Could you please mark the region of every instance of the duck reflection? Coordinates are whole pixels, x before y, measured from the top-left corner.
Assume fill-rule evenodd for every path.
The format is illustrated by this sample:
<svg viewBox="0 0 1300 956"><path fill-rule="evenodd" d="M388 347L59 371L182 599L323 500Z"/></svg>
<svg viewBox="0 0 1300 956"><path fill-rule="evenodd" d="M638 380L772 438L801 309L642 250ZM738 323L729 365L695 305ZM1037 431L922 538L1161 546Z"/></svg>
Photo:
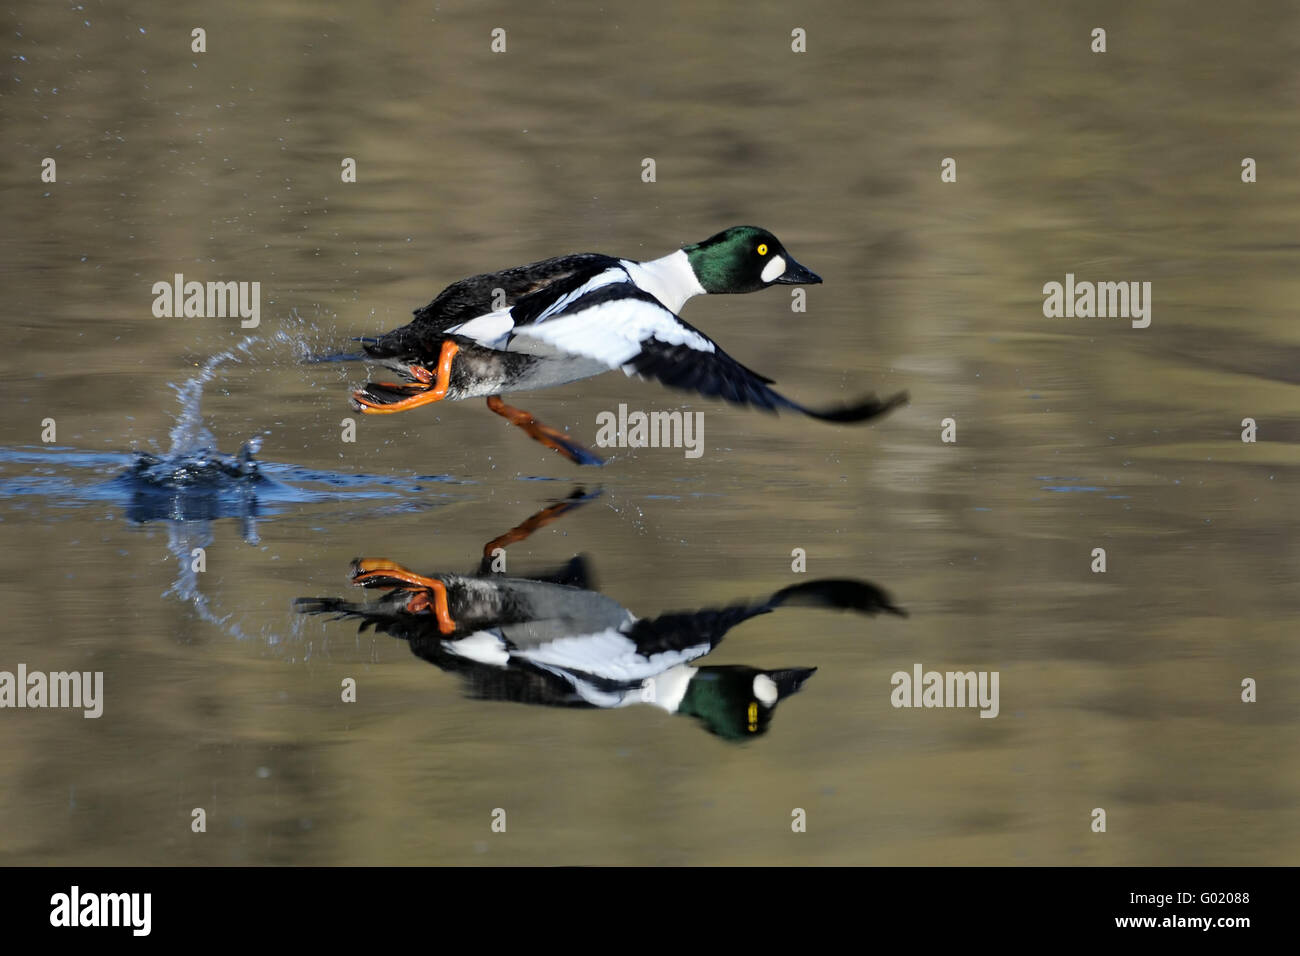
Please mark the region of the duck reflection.
<svg viewBox="0 0 1300 956"><path fill-rule="evenodd" d="M332 597L299 598L297 611L360 620L359 631L371 628L406 641L417 656L463 679L471 697L557 707L604 708L648 705L697 719L709 731L731 741L764 734L780 701L799 691L816 667L766 669L750 666L701 666L694 663L711 652L731 629L756 616L796 607L906 616L881 589L863 580L823 579L784 588L760 601L642 618L593 589L588 561L578 556L553 573L514 578L492 572L490 554L504 542L517 541L591 497L580 494L544 510L484 547L485 557L477 572L417 574L388 559L354 559L349 572L353 585L387 592L375 602Z"/></svg>

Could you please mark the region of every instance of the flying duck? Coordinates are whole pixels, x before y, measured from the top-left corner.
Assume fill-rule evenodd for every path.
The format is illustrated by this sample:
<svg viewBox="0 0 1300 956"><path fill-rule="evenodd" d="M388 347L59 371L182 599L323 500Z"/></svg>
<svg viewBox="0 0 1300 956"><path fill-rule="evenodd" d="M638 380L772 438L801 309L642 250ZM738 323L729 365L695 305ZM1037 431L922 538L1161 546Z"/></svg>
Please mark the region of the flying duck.
<svg viewBox="0 0 1300 956"><path fill-rule="evenodd" d="M413 322L374 339L362 338L365 352L403 375L402 382L371 382L353 393L353 407L369 414L393 413L444 400L486 397L489 409L578 464L601 464L603 460L564 433L501 401L504 393L565 384L616 369L674 387L773 412L786 409L829 422L862 422L879 416L908 400L904 392L880 401L873 394L852 405L820 410L805 407L770 388L772 381L731 358L711 338L678 317L683 304L697 294L749 293L777 285L820 284L821 278L794 260L775 236L758 226L736 226L658 259L643 262L592 253L566 255L457 281L416 312Z"/></svg>

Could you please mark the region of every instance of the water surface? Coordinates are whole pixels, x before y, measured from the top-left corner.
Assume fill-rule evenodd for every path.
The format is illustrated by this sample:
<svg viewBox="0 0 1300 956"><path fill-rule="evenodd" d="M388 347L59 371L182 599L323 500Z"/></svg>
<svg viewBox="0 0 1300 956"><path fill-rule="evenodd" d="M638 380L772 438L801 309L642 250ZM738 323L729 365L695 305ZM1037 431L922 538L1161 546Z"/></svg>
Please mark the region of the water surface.
<svg viewBox="0 0 1300 956"><path fill-rule="evenodd" d="M1297 373L1297 8L959 3L596 6L294 4L274 1L244 8L24 4L4 15L3 135L4 417L0 422L0 668L103 670L107 702L98 721L67 711L0 711L0 859L7 863L546 863L1291 864L1296 856ZM566 251L651 257L742 221L765 225L824 280L796 315L786 290L690 302L684 317L809 405L907 388L913 403L865 429L770 417L611 375L519 399L542 420L592 442L600 410L703 410L706 451L619 450L602 470L576 469L472 402L359 421L355 443L340 440L359 366L302 361L399 323L453 279ZM599 592L641 616L724 606L813 578L864 578L888 590L909 618L791 610L737 626L707 664L819 668L757 738L736 744L653 708L548 709L476 699L393 637L293 613L295 597L347 594L351 559L383 556L423 572L474 568L486 543L580 485L601 495L508 549L509 573L528 577L587 553ZM269 486L200 511L139 509L113 483L139 452L174 454L180 444L232 456L254 436ZM1153 323L1141 331L1118 319L1044 319L1041 287L1065 277L1153 282ZM924 667L1000 672L1001 714L891 708L891 673ZM151 285L179 272L192 279L262 282L262 323L153 317ZM1088 31L1108 27L1110 53L1089 53ZM207 28L208 53L188 52L194 25ZM490 53L489 30L507 28L508 53ZM342 157L358 159L358 183L339 182ZM1243 156L1258 160L1259 183L1239 181ZM1242 678L1259 681L1259 703L1240 703ZM58 183L38 181L44 156L58 159ZM789 52L792 27L808 30L808 53ZM1239 441L1244 417L1259 422L1259 443ZM1089 832L1094 807L1108 810L1108 833ZM190 832L192 808L207 809L208 833ZM952 156L959 181L940 183L939 160ZM791 833L792 808L807 811L807 833ZM1096 547L1107 549L1107 574L1089 571ZM807 552L807 576L791 573L793 549ZM641 182L642 158L656 159L657 183ZM43 419L56 419L57 443L41 443ZM493 809L507 810L507 833L491 832ZM340 702L343 679L357 681L357 702Z"/></svg>

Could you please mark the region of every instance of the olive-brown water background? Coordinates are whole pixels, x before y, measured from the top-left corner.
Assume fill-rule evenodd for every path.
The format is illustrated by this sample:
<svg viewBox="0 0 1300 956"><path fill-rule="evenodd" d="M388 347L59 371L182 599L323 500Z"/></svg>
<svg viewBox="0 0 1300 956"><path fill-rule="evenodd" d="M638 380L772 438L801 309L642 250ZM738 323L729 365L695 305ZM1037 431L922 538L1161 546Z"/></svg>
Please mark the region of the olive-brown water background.
<svg viewBox="0 0 1300 956"><path fill-rule="evenodd" d="M7 863L561 863L1294 864L1297 850L1297 527L1300 4L1186 4L304 4L257 4L17 4L3 18L3 447L40 446L41 419L55 418L60 446L105 452L163 445L178 405L169 386L247 335L230 319L155 319L150 286L173 276L262 282L260 342L207 386L202 410L223 451L268 430L261 458L342 472L453 477L395 505L338 502L293 506L259 523L260 544L244 543L234 520L217 521L201 585L222 627L167 591L177 571L163 524L130 525L119 507L26 495L0 499L0 668L104 670L105 714L0 710L0 861ZM339 441L348 388L363 368L300 365L294 343L321 350L396 325L455 278L574 250L648 258L746 221L770 227L824 281L795 315L786 289L692 301L683 314L741 360L809 404L907 388L913 403L870 428L846 428L737 409L614 374L519 400L542 419L594 441L596 413L618 407L704 411L706 452L622 451L600 472L575 469L471 402L360 422L355 444ZM886 587L913 616L884 622L791 609L733 631L708 662L821 668L759 739L733 746L658 710L558 711L476 701L393 639L290 614L294 596L345 593L349 558L382 554L424 571L469 569L490 539L581 481L603 497L509 552L519 574L589 553L602 591L644 616L760 596L792 582L791 549L807 549L808 577L860 576ZM999 671L1002 714L891 708L889 676L913 666ZM1117 319L1044 319L1041 286L1065 277L1153 283L1153 324L1143 331ZM357 158L359 182L340 183L341 158ZM1242 678L1259 681L1259 703L1240 702ZM1260 442L1241 443L1242 418L1259 421ZM58 183L39 182L44 156L57 158ZM358 703L339 702L344 677L358 679ZM1095 26L1108 29L1108 53L1089 52ZM940 183L941 158L957 159L957 183ZM1258 184L1239 181L1245 156L1259 162ZM792 28L807 29L808 53L790 52ZM1107 809L1108 833L1090 832L1092 808ZM1107 549L1108 573L1089 572L1094 547ZM207 53L189 52L194 26L207 29ZM208 833L191 833L192 808L208 811ZM490 52L492 28L507 30L507 53ZM794 807L808 811L807 833L790 832ZM957 444L938 440L946 417L957 420ZM641 182L642 158L657 160L657 183ZM496 807L508 811L508 832L489 832Z"/></svg>

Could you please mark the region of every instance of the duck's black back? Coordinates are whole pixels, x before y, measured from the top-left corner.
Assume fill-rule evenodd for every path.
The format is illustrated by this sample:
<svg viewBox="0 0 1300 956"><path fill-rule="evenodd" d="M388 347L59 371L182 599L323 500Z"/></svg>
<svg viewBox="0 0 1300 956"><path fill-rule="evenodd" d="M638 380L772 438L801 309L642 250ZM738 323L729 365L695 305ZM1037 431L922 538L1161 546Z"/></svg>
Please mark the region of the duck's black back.
<svg viewBox="0 0 1300 956"><path fill-rule="evenodd" d="M414 320L407 325L366 343L365 350L374 357L398 357L416 354L437 353L447 329L499 308L512 306L520 299L577 274L593 274L619 262L612 257L593 252L555 257L515 267L496 273L486 273L465 278L447 287L427 305L414 311ZM498 288L504 295L504 302L497 294Z"/></svg>

